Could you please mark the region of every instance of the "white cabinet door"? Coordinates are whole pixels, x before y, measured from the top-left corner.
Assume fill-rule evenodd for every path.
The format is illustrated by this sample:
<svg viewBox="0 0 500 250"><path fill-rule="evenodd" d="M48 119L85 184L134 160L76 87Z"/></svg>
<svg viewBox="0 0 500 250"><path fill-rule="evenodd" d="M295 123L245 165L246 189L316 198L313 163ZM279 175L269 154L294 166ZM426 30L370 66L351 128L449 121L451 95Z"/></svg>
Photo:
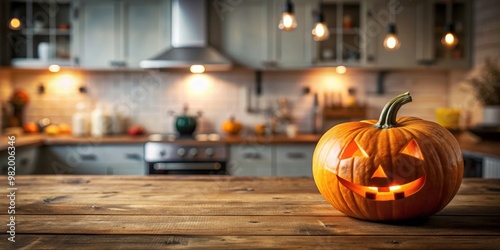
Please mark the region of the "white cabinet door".
<svg viewBox="0 0 500 250"><path fill-rule="evenodd" d="M272 39L269 40L272 47L272 57L276 62L278 67L289 68L304 68L311 67L314 59L313 56L313 51L316 47L316 43L313 39L311 32L314 24L314 18L313 11L315 8L315 4L319 1L303 0L294 0L295 12L295 16L297 23L297 28L293 31L290 32L279 30L278 26L281 17L283 2L281 1L270 1L271 5L269 8L272 8L270 12L272 12L270 23L268 27L269 31L272 35Z"/></svg>
<svg viewBox="0 0 500 250"><path fill-rule="evenodd" d="M236 6L232 7L230 11L220 12L222 11L211 10L219 17L219 21L213 24L221 27L222 33L221 43L222 51L237 62L247 66L258 68L271 68L275 67L288 68L303 68L310 67L312 64L315 45L311 33L314 17L312 13L317 1L300 0L294 1L297 24L297 29L289 32L279 30L278 26L281 16L283 1L249 0L238 1Z"/></svg>
<svg viewBox="0 0 500 250"><path fill-rule="evenodd" d="M42 150L40 162L45 168L43 173L52 174L129 174L144 175L146 171L145 164L143 158L143 144L135 144L133 145L73 145L51 146L43 147Z"/></svg>
<svg viewBox="0 0 500 250"><path fill-rule="evenodd" d="M314 151L315 145L311 144L312 145L276 145L276 168L277 176L303 176L312 177L312 156Z"/></svg>
<svg viewBox="0 0 500 250"><path fill-rule="evenodd" d="M139 62L152 57L170 47L170 0L150 0L146 1L132 0L80 0L79 17L75 22L78 26L78 36L80 40L74 54L78 55L80 66L86 68L110 69L115 68L139 68Z"/></svg>
<svg viewBox="0 0 500 250"><path fill-rule="evenodd" d="M10 151L5 150L0 153L0 159L2 159L0 170L2 175L6 175L9 171L13 171L17 174L35 174L38 161L37 162L38 156L38 146L24 146L22 147L16 147L14 156L11 156L8 152ZM14 159L14 164L9 164L9 156ZM14 168L8 168L12 166Z"/></svg>
<svg viewBox="0 0 500 250"><path fill-rule="evenodd" d="M222 31L221 46L223 52L238 63L251 67L262 68L270 59L269 35L267 31L270 24L266 5L268 1L264 0L242 0L238 5L233 7L230 11L225 12L212 10L218 16L218 20L214 21L214 25L220 25Z"/></svg>
<svg viewBox="0 0 500 250"><path fill-rule="evenodd" d="M235 145L230 147L230 160L228 164L228 170L231 175L242 176L270 176L274 175L273 170L273 147L266 145Z"/></svg>
<svg viewBox="0 0 500 250"><path fill-rule="evenodd" d="M123 40L120 37L122 27L121 12L122 2L114 0L86 0L80 2L79 17L80 29L79 38L80 36L79 60L80 66L87 68L110 68L120 60Z"/></svg>
<svg viewBox="0 0 500 250"><path fill-rule="evenodd" d="M160 0L155 0L141 1L135 0L133 1L127 1L124 7L124 33L123 37L124 45L124 59L128 68L139 68L139 64L141 60L149 59L157 54L162 52L170 47L170 1Z"/></svg>
<svg viewBox="0 0 500 250"><path fill-rule="evenodd" d="M368 8L371 10L367 23L366 32L368 44L368 55L371 60L368 60L368 65L379 67L398 68L405 68L418 66L417 61L417 53L415 49L417 46L417 23L420 21L417 15L417 1L405 0L401 0L397 6L395 11L390 10L390 2L385 0L379 0L377 1L370 1L371 7ZM388 51L383 46L383 42L387 34L387 23L392 11L395 17L392 21L395 21L397 29L397 35L401 44L400 49L393 51Z"/></svg>

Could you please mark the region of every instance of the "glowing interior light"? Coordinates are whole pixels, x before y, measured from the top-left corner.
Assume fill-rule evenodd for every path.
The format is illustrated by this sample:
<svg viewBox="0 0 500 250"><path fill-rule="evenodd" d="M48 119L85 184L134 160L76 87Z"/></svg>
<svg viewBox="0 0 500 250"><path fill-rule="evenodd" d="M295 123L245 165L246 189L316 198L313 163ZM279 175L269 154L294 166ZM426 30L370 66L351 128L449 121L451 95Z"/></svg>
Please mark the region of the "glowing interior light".
<svg viewBox="0 0 500 250"><path fill-rule="evenodd" d="M190 68L190 72L192 73L201 74L199 73L204 73L205 71L205 67L202 65L192 65Z"/></svg>
<svg viewBox="0 0 500 250"><path fill-rule="evenodd" d="M60 71L60 66L58 65L50 65L48 68L50 72L54 72L55 73Z"/></svg>
<svg viewBox="0 0 500 250"><path fill-rule="evenodd" d="M376 187L370 187L372 186L368 187L368 189L370 189L374 191L378 191L378 188Z"/></svg>
<svg viewBox="0 0 500 250"><path fill-rule="evenodd" d="M384 47L389 50L395 50L399 48L399 41L397 37L393 34L388 34L384 41Z"/></svg>
<svg viewBox="0 0 500 250"><path fill-rule="evenodd" d="M457 38L452 32L447 32L443 37L441 43L446 47L451 48L455 47L458 43L458 39Z"/></svg>
<svg viewBox="0 0 500 250"><path fill-rule="evenodd" d="M345 66L337 66L336 68L336 72L339 74L343 74L346 73L347 69Z"/></svg>
<svg viewBox="0 0 500 250"><path fill-rule="evenodd" d="M21 27L21 21L17 18L12 18L9 23L9 28L13 30L19 30Z"/></svg>
<svg viewBox="0 0 500 250"><path fill-rule="evenodd" d="M313 37L315 41L322 41L328 39L329 35L328 27L323 23L322 22L318 22L312 31Z"/></svg>
<svg viewBox="0 0 500 250"><path fill-rule="evenodd" d="M391 191L393 191L401 189L401 186L390 186L389 189Z"/></svg>
<svg viewBox="0 0 500 250"><path fill-rule="evenodd" d="M295 29L297 25L295 18L295 16L291 13L287 12L283 12L281 20L279 25L279 29L288 31L291 30Z"/></svg>

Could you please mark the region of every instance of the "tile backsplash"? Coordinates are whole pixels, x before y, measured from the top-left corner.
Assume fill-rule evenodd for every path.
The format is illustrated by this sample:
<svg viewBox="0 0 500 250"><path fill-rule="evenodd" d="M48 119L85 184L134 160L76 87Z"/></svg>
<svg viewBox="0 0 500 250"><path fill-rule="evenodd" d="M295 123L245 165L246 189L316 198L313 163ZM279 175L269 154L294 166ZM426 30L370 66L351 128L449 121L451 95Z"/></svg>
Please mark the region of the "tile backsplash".
<svg viewBox="0 0 500 250"><path fill-rule="evenodd" d="M411 91L414 101L401 109L400 115L411 115L435 121L435 108L453 106L460 107L459 96L467 94L460 92L458 83L465 72L457 71L398 71L387 74L384 82L385 92L382 96L376 93L377 72L349 72L341 76L333 70L324 69L312 71L282 71L263 72L262 77L262 95L257 99L255 92L255 75L253 71L237 70L228 72L208 73L199 75L175 72L140 71L136 72L62 71L58 73L42 73L35 71L11 71L5 70L0 72L0 99L5 102L15 88L26 89L31 98L25 114L25 121L36 121L47 116L55 123L71 123L78 102L87 102L90 112L99 101L112 106L115 111L125 117L128 125L141 123L150 133L174 133L173 118L168 111L180 113L186 103L189 107L189 111L193 114L201 110L203 114L200 120L199 132L220 132L220 125L232 115L242 122L249 130L257 123L267 122L266 114L247 112L248 98L251 94L252 108L258 104L261 109L268 107L276 108L278 98L285 97L290 101L294 120L301 132L311 132L313 128L313 113L314 93L318 93L320 106L323 102L324 93L340 92L346 100L348 87L357 88L357 101L367 104L369 108L368 117L377 119L382 106L392 97L406 91ZM40 84L46 88L42 95L38 91ZM79 87L86 87L86 93L79 93ZM310 89L309 93L303 92L306 87ZM454 93L452 101L449 93Z"/></svg>

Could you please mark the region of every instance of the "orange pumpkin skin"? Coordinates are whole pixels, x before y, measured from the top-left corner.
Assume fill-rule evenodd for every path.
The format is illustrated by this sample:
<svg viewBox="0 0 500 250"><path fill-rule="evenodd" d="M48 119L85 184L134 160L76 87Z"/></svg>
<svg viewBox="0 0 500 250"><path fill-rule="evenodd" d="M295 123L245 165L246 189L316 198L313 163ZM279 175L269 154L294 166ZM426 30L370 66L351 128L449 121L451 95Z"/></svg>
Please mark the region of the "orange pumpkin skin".
<svg viewBox="0 0 500 250"><path fill-rule="evenodd" d="M230 117L230 119L229 120L224 122L221 127L224 132L230 135L238 135L241 131L243 129L243 125L240 122L236 121L234 117Z"/></svg>
<svg viewBox="0 0 500 250"><path fill-rule="evenodd" d="M436 123L413 117L404 117L395 119L395 125L387 128L376 127L377 121L348 122L334 126L323 135L316 146L313 157L313 174L315 182L321 194L338 210L349 216L372 221L402 220L413 218L430 216L442 210L452 199L459 189L463 174L463 158L458 142L450 132ZM352 147L358 147L356 153L352 153ZM408 186L414 186L411 191Z"/></svg>

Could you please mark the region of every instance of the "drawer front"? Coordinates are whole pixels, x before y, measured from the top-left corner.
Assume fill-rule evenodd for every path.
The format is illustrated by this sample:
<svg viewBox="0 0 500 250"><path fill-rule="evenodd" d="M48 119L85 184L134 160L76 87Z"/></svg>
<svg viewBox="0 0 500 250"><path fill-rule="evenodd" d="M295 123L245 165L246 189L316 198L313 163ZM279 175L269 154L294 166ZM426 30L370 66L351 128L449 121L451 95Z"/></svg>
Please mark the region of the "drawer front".
<svg viewBox="0 0 500 250"><path fill-rule="evenodd" d="M228 170L230 175L241 176L272 176L273 172L271 163L266 164L262 163L244 162L240 162L230 161L228 165Z"/></svg>
<svg viewBox="0 0 500 250"><path fill-rule="evenodd" d="M300 164L294 163L278 163L277 166L277 176L288 177L312 177L312 165L309 161L309 163Z"/></svg>
<svg viewBox="0 0 500 250"><path fill-rule="evenodd" d="M259 164L272 164L273 147L265 145L236 145L230 147L230 157L231 161L240 162L245 162Z"/></svg>
<svg viewBox="0 0 500 250"><path fill-rule="evenodd" d="M50 165L57 164L62 164L69 167L73 168L82 167L97 167L105 161L110 156L105 153L100 146L51 146L46 149L49 162L46 162Z"/></svg>
<svg viewBox="0 0 500 250"><path fill-rule="evenodd" d="M107 163L119 163L134 164L144 163L144 148L142 144L132 145L126 145L100 146L107 157L102 160Z"/></svg>
<svg viewBox="0 0 500 250"><path fill-rule="evenodd" d="M276 146L276 162L279 164L283 163L302 164L307 164L311 165L313 153L314 151L315 145L288 145L284 146L278 145L280 146Z"/></svg>

